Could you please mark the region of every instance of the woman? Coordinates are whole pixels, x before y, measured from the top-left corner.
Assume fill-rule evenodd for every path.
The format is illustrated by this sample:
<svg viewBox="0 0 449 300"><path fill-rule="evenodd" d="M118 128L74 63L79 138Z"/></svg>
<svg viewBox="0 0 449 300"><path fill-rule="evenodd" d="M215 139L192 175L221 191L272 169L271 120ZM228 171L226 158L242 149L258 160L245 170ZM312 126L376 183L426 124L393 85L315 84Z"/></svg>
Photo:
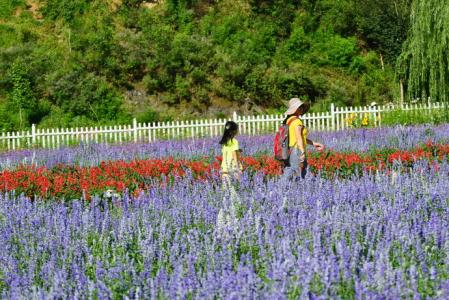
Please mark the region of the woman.
<svg viewBox="0 0 449 300"><path fill-rule="evenodd" d="M309 109L310 105L301 101L299 98L292 98L289 102L289 107L285 114L288 115L284 121L284 125L290 122L289 129L289 148L292 150L284 172L284 177L289 179L293 177L297 180L304 179L307 172L307 158L306 145L312 145L319 151L324 150L324 146L321 143L315 142L307 138L308 131L300 117L306 113Z"/></svg>

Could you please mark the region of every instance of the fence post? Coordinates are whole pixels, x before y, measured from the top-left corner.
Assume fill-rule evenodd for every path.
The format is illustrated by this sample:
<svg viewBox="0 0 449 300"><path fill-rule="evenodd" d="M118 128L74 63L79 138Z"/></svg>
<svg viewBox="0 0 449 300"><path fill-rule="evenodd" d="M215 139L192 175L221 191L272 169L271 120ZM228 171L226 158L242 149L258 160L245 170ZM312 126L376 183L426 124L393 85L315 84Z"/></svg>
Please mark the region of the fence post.
<svg viewBox="0 0 449 300"><path fill-rule="evenodd" d="M133 118L133 132L134 142L137 142L138 136L137 137L138 133L137 122L136 118Z"/></svg>
<svg viewBox="0 0 449 300"><path fill-rule="evenodd" d="M31 132L32 134L32 146L35 146L36 144L36 128L35 124L32 124Z"/></svg>
<svg viewBox="0 0 449 300"><path fill-rule="evenodd" d="M330 111L331 115L331 125L332 131L335 131L335 110L334 103L331 103L331 107Z"/></svg>
<svg viewBox="0 0 449 300"><path fill-rule="evenodd" d="M234 111L233 114L233 121L237 123L237 121L238 117L237 112Z"/></svg>

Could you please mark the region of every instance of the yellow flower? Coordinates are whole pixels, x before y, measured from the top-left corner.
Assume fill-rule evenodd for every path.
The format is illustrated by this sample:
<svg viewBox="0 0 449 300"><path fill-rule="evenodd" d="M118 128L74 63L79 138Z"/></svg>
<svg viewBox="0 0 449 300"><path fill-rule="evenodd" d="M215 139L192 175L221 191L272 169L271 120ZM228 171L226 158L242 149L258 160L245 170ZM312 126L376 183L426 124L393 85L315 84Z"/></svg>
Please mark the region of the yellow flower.
<svg viewBox="0 0 449 300"><path fill-rule="evenodd" d="M352 126L353 120L352 118L348 117L347 116L346 121L348 126Z"/></svg>
<svg viewBox="0 0 449 300"><path fill-rule="evenodd" d="M363 127L364 126L367 126L369 124L369 120L368 115L369 114L365 113L361 123Z"/></svg>
<svg viewBox="0 0 449 300"><path fill-rule="evenodd" d="M351 113L346 119L347 123L347 125L352 127L353 125L354 127L354 122L356 118L356 117L355 113Z"/></svg>

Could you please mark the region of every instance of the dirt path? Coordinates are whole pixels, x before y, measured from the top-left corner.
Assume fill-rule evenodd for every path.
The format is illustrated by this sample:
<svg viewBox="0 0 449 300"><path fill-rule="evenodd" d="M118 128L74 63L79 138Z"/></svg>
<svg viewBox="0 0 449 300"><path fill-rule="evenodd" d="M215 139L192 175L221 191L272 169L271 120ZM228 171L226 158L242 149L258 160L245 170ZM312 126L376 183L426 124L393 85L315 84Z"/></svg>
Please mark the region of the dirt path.
<svg viewBox="0 0 449 300"><path fill-rule="evenodd" d="M39 3L35 0L28 0L27 3L28 10L30 11L35 19L41 19L43 18L40 12L39 11L40 7Z"/></svg>

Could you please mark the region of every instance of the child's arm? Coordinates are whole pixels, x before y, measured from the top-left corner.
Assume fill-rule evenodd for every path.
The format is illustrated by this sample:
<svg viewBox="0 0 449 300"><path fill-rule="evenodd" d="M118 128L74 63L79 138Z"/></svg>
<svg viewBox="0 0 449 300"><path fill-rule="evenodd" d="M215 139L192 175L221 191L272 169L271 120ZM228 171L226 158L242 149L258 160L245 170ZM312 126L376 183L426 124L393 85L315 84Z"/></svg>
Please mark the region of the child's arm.
<svg viewBox="0 0 449 300"><path fill-rule="evenodd" d="M237 167L238 165L239 170L242 170L243 168L241 162L241 157L240 152L241 150L240 149L238 150L233 151L233 159L235 160Z"/></svg>

